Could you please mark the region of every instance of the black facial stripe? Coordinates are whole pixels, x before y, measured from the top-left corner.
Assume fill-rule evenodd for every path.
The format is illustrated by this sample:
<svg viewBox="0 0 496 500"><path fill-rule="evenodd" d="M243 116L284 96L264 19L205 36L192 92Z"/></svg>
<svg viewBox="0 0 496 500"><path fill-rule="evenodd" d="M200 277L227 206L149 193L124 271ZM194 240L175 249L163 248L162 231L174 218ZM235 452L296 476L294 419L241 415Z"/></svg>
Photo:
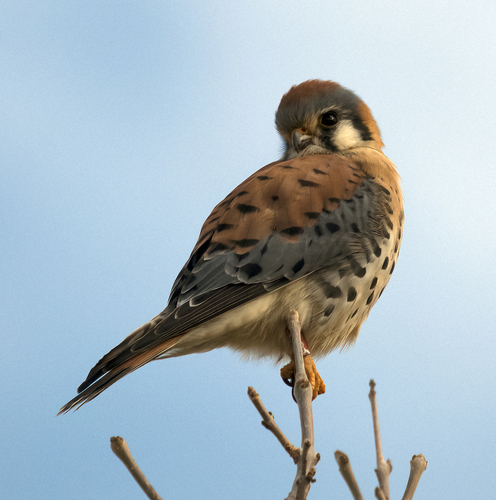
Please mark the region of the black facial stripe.
<svg viewBox="0 0 496 500"><path fill-rule="evenodd" d="M321 137L321 141L325 147L327 149L334 152L338 152L339 151L337 147L333 144L334 130L332 134L333 135L325 135Z"/></svg>
<svg viewBox="0 0 496 500"><path fill-rule="evenodd" d="M354 127L356 129L360 132L361 137L363 141L369 141L373 139L370 131L359 116L355 115L351 120Z"/></svg>

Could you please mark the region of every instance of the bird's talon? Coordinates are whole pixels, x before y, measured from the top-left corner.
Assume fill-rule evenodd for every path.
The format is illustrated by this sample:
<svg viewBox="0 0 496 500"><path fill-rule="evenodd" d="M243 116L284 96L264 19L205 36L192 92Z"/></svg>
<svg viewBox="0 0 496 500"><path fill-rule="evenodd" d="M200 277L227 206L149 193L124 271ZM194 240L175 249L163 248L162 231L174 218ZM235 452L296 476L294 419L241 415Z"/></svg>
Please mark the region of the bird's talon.
<svg viewBox="0 0 496 500"><path fill-rule="evenodd" d="M315 363L310 355L304 356L304 366L307 377L312 387L312 400L314 400L317 396L325 393L325 383L317 371ZM295 371L295 364L293 359L291 362L281 368L281 376L285 384L293 388L293 399L294 399Z"/></svg>
<svg viewBox="0 0 496 500"><path fill-rule="evenodd" d="M288 386L290 387L294 387L294 378L288 378L282 377L283 382Z"/></svg>

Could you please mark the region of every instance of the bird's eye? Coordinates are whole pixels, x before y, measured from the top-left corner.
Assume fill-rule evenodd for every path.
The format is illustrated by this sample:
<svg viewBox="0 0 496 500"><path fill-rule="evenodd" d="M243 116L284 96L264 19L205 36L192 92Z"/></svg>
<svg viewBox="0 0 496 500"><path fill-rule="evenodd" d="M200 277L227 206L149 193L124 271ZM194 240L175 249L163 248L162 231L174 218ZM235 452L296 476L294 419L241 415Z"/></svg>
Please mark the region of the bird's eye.
<svg viewBox="0 0 496 500"><path fill-rule="evenodd" d="M321 121L322 125L330 127L335 125L338 123L339 119L337 113L333 111L328 111L321 116Z"/></svg>

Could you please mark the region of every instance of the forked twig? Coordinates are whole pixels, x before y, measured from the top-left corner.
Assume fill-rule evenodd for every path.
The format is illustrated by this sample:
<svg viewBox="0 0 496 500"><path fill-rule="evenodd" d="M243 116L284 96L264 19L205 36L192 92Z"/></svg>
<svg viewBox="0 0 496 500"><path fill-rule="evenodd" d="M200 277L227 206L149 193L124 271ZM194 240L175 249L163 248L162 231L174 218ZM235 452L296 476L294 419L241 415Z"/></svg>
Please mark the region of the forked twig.
<svg viewBox="0 0 496 500"><path fill-rule="evenodd" d="M124 464L128 470L150 500L162 500L162 499L149 482L133 458L126 442L122 437L110 437L111 449Z"/></svg>
<svg viewBox="0 0 496 500"><path fill-rule="evenodd" d="M386 462L383 457L378 415L375 387L375 383L372 378L369 384L370 388L369 397L371 404L374 433L376 451L377 469L375 469L379 484L379 493L376 489L376 497L379 500L389 500L389 476L392 470L392 465L390 459ZM382 492L382 496L377 496L381 494Z"/></svg>
<svg viewBox="0 0 496 500"><path fill-rule="evenodd" d="M379 426L375 386L374 380L370 380L370 388L369 397L371 404L376 452L377 466L375 470L380 486L375 488L375 496L377 500L389 500L389 476L392 470L392 465L390 460L385 461L383 457ZM411 468L407 486L402 500L412 500L422 473L426 470L427 462L422 454L413 456L411 463ZM363 500L363 498L357 484L347 456L342 452L338 450L335 454L335 458L339 465L339 469L355 500Z"/></svg>

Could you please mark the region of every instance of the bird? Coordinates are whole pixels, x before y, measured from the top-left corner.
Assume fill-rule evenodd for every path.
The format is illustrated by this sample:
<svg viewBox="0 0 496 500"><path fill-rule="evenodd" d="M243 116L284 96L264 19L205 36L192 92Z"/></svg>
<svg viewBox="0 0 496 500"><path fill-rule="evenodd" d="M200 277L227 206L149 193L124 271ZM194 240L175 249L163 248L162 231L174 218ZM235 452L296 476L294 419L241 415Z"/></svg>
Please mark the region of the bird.
<svg viewBox="0 0 496 500"><path fill-rule="evenodd" d="M294 371L294 359L287 323L289 311L296 310L299 315L305 355L305 370L311 383L313 398L325 392L325 384L318 373L314 360L325 356L335 349L354 345L361 326L388 283L399 254L404 221L403 200L397 168L384 153L380 130L365 102L352 91L333 81L309 80L291 87L283 96L275 114L275 125L284 145L282 157L253 173L216 206L203 225L197 243L173 284L168 303L163 311L131 334L101 358L78 389L78 395L61 408L60 414L79 407L93 399L121 378L153 360L205 352L225 346L249 358L271 358L290 362L280 370L283 379L290 379Z"/></svg>

